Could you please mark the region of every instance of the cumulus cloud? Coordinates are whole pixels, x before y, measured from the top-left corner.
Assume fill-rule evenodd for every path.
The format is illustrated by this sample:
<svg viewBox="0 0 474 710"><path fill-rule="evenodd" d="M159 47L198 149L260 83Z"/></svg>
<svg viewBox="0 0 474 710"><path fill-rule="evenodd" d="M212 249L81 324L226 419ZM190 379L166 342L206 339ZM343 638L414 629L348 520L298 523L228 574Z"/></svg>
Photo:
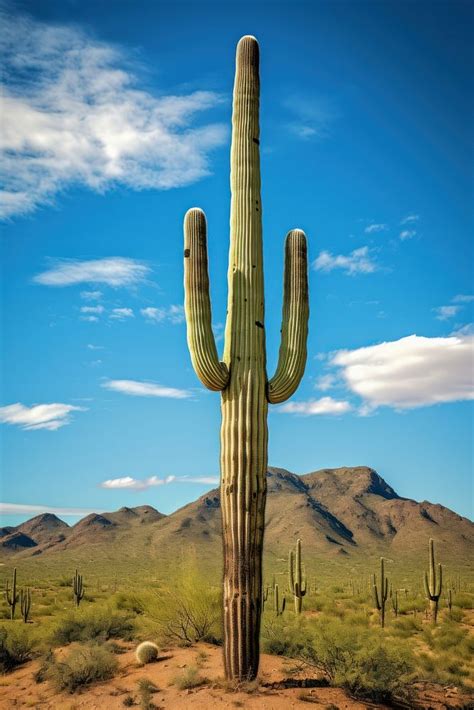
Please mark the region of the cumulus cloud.
<svg viewBox="0 0 474 710"><path fill-rule="evenodd" d="M158 323L168 322L172 324L180 324L184 322L184 307L181 305L171 305L167 307L147 307L140 310L141 315L149 322Z"/></svg>
<svg viewBox="0 0 474 710"><path fill-rule="evenodd" d="M125 307L120 308L113 308L110 314L110 319L123 320L134 317L133 309Z"/></svg>
<svg viewBox="0 0 474 710"><path fill-rule="evenodd" d="M352 408L350 402L343 400L336 400L331 397L327 396L316 400L312 400L296 402L289 402L277 408L279 412L303 415L303 416L318 415L339 415L349 412Z"/></svg>
<svg viewBox="0 0 474 710"><path fill-rule="evenodd" d="M104 388L114 391L133 396L154 397L158 397L179 399L183 399L192 397L192 393L188 390L166 387L156 383L147 381L123 380L109 380L100 385Z"/></svg>
<svg viewBox="0 0 474 710"><path fill-rule="evenodd" d="M77 260L57 260L51 268L33 277L34 282L43 285L55 287L61 287L86 283L102 283L112 287L133 286L145 280L150 270L148 266L141 262L131 258L119 257L106 257L108 258L81 261Z"/></svg>
<svg viewBox="0 0 474 710"><path fill-rule="evenodd" d="M217 485L220 478L212 476L187 476L177 477L173 475L169 475L164 478L160 478L156 476L152 476L144 479L137 479L130 476L126 476L113 479L108 479L100 484L101 488L112 490L120 489L143 490L153 487L166 485L172 483L188 483L212 485Z"/></svg>
<svg viewBox="0 0 474 710"><path fill-rule="evenodd" d="M333 387L336 381L336 377L332 374L328 373L319 377L316 381L315 384L316 389L323 391L327 391Z"/></svg>
<svg viewBox="0 0 474 710"><path fill-rule="evenodd" d="M372 257L368 246L364 246L353 251L348 255L334 255L327 251L322 251L313 263L313 268L318 271L329 272L335 269L341 269L346 273L352 275L363 273L365 274L375 272L379 267Z"/></svg>
<svg viewBox="0 0 474 710"><path fill-rule="evenodd" d="M384 231L388 229L388 226L385 224L379 224L375 223L367 226L364 230L365 233L368 234L376 233Z"/></svg>
<svg viewBox="0 0 474 710"><path fill-rule="evenodd" d="M97 511L93 509L87 508L61 507L56 507L45 505L15 504L14 503L0 502L0 514L5 515L36 515L46 513L52 513L61 516L81 516L88 515Z"/></svg>
<svg viewBox="0 0 474 710"><path fill-rule="evenodd" d="M52 431L56 430L70 423L71 419L70 414L74 411L85 411L85 408L61 403L39 404L29 407L20 403L0 407L0 422L15 425L27 430L35 430L44 429Z"/></svg>
<svg viewBox="0 0 474 710"><path fill-rule="evenodd" d="M367 413L381 406L388 406L399 410L450 402L474 399L472 368L474 353L474 337L466 335L432 338L412 335L397 340L352 350L340 350L332 356L331 363L338 368L349 389L364 400L362 413Z"/></svg>
<svg viewBox="0 0 474 710"><path fill-rule="evenodd" d="M461 308L461 306L457 305L443 305L445 306L440 306L433 309L436 314L436 318L442 321L447 320L457 315Z"/></svg>
<svg viewBox="0 0 474 710"><path fill-rule="evenodd" d="M118 47L92 38L78 27L43 23L31 17L3 10L0 43L4 78L2 106L2 141L0 147L1 176L4 189L0 197L1 214L6 218L31 212L40 205L51 203L55 195L71 186L82 185L100 193L119 184L134 189L168 189L190 184L209 174L209 152L226 142L227 131L221 124L211 123L195 125L196 116L222 103L223 97L211 91L196 91L182 95L158 95L141 88L125 52Z"/></svg>

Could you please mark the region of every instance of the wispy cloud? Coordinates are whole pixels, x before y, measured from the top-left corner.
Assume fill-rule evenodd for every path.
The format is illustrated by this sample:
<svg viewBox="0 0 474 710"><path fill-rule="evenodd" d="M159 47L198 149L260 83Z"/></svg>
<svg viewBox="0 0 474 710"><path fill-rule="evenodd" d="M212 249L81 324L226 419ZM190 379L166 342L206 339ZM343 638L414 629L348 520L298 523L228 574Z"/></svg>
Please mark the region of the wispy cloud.
<svg viewBox="0 0 474 710"><path fill-rule="evenodd" d="M169 475L164 478L159 478L157 475L142 479L138 479L128 476L121 477L113 479L108 479L100 484L101 488L112 490L122 489L137 490L145 490L152 487L167 485L173 483L181 483L215 485L219 484L219 478L214 476L184 476L178 477L173 475Z"/></svg>
<svg viewBox="0 0 474 710"><path fill-rule="evenodd" d="M321 376L316 380L315 384L315 388L322 391L326 391L332 388L336 381L336 377L332 374L326 374Z"/></svg>
<svg viewBox="0 0 474 710"><path fill-rule="evenodd" d="M101 291L95 290L97 291L83 291L80 293L80 297L85 300L90 301L96 300L100 300L102 296L103 295Z"/></svg>
<svg viewBox="0 0 474 710"><path fill-rule="evenodd" d="M80 312L86 314L102 314L104 311L104 307L100 305L96 305L98 306L84 306L80 308Z"/></svg>
<svg viewBox="0 0 474 710"><path fill-rule="evenodd" d="M462 304L466 303L470 303L474 301L474 295L464 294L458 294L452 299L454 303L462 303Z"/></svg>
<svg viewBox="0 0 474 710"><path fill-rule="evenodd" d="M367 234L371 234L380 232L385 231L388 229L388 225L383 223L377 224L376 222L365 227L364 232Z"/></svg>
<svg viewBox="0 0 474 710"><path fill-rule="evenodd" d="M111 312L109 317L112 319L123 320L134 317L133 309L126 307L120 308L113 308Z"/></svg>
<svg viewBox="0 0 474 710"><path fill-rule="evenodd" d="M104 346L92 344L87 344L87 347L88 349L93 351L100 350L104 349Z"/></svg>
<svg viewBox="0 0 474 710"><path fill-rule="evenodd" d="M71 421L71 412L76 411L85 411L84 407L75 406L61 403L39 404L29 407L20 403L14 403L0 408L0 422L18 426L26 430L35 430L44 429L52 431L56 430L70 423Z"/></svg>
<svg viewBox="0 0 474 710"><path fill-rule="evenodd" d="M158 323L168 322L172 324L180 324L184 322L184 309L182 305L171 305L167 307L147 307L140 310L141 315L149 322Z"/></svg>
<svg viewBox="0 0 474 710"><path fill-rule="evenodd" d="M447 320L457 315L461 308L461 305L443 305L445 306L440 306L433 309L436 314L436 319L443 321Z"/></svg>
<svg viewBox="0 0 474 710"><path fill-rule="evenodd" d="M106 258L80 261L76 260L57 260L51 268L33 277L34 282L43 285L55 287L61 287L86 283L102 283L112 287L133 286L145 280L150 270L148 266L141 262L131 258L119 257L110 257Z"/></svg>
<svg viewBox="0 0 474 710"><path fill-rule="evenodd" d="M119 184L134 189L167 189L190 184L209 174L209 152L225 142L227 131L221 124L212 123L196 126L194 122L197 115L220 104L223 97L211 91L197 91L184 95L155 95L139 86L139 81L131 67L125 52L117 46L93 39L78 27L50 24L4 9L1 14L2 33L0 37L3 71L2 148L0 159L4 188L0 204L4 217L29 213L40 205L50 203L58 193L73 185L82 184L100 193Z"/></svg>
<svg viewBox="0 0 474 710"><path fill-rule="evenodd" d="M340 415L349 412L352 408L350 402L343 400L336 400L331 397L327 396L317 400L313 400L296 402L289 402L279 407L277 411L285 413L297 414L305 416L318 415Z"/></svg>
<svg viewBox="0 0 474 710"><path fill-rule="evenodd" d="M364 246L353 251L348 255L334 255L327 251L322 251L312 265L314 269L318 271L329 272L335 269L341 269L346 273L352 275L361 273L365 274L377 271L379 267L371 255L371 251L368 246Z"/></svg>
<svg viewBox="0 0 474 710"><path fill-rule="evenodd" d="M154 382L129 380L109 380L101 383L101 387L114 391L133 396L156 397L180 399L191 398L193 394L188 390L166 387Z"/></svg>
<svg viewBox="0 0 474 710"><path fill-rule="evenodd" d="M400 410L432 405L440 403L474 399L472 364L474 353L474 337L466 335L434 338L412 335L397 340L352 350L340 350L332 356L331 363L340 369L340 373L350 391L360 396L364 401L362 413L367 413L381 406L387 406Z"/></svg>
<svg viewBox="0 0 474 710"><path fill-rule="evenodd" d="M44 505L16 504L14 503L0 502L0 514L5 515L36 515L44 513L51 513L60 516L84 516L98 511L89 508L59 507Z"/></svg>
<svg viewBox="0 0 474 710"><path fill-rule="evenodd" d="M402 225L415 223L419 221L420 217L418 214L409 214L401 220L400 224Z"/></svg>
<svg viewBox="0 0 474 710"><path fill-rule="evenodd" d="M408 240L416 236L417 233L416 230L410 229L401 230L399 236L402 241Z"/></svg>
<svg viewBox="0 0 474 710"><path fill-rule="evenodd" d="M288 125L290 131L298 137L304 140L315 138L325 138L329 133L330 127L334 121L338 118L338 113L330 101L323 98L313 98L305 96L293 95L284 101L284 105L293 116L293 120Z"/></svg>

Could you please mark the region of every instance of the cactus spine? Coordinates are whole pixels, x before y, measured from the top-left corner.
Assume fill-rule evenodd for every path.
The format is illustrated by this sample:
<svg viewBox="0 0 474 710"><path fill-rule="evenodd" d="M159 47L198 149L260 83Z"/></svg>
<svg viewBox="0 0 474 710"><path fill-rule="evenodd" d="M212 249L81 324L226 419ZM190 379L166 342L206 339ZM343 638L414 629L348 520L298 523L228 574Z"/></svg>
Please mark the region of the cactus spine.
<svg viewBox="0 0 474 710"><path fill-rule="evenodd" d="M306 236L299 230L290 231L286 238L283 313L279 359L274 377L267 382L264 319L264 304L259 142L259 45L254 37L244 36L237 45L232 122L230 248L228 274L228 303L223 362L219 361L211 325L205 215L200 209L189 209L184 222L185 307L188 344L195 372L206 387L221 392L221 495L224 563L223 587L225 672L228 679L253 679L257 674L259 662L259 640L262 606L262 554L266 492L267 448L267 403L282 403L294 393L303 375L305 364L308 313L307 260Z"/></svg>
<svg viewBox="0 0 474 710"><path fill-rule="evenodd" d="M73 592L76 606L79 607L80 603L84 596L83 576L78 574L78 570L76 568L75 573L73 580Z"/></svg>
<svg viewBox="0 0 474 710"><path fill-rule="evenodd" d="M22 589L20 593L20 604L21 612L23 619L24 623L27 623L29 617L31 606L31 591L29 587L24 590Z"/></svg>
<svg viewBox="0 0 474 710"><path fill-rule="evenodd" d="M388 592L389 586L388 579L385 575L384 563L385 561L382 556L380 559L380 593L377 587L376 574L373 575L373 583L372 588L375 608L379 611L381 627L384 628L385 624L385 607L388 596Z"/></svg>
<svg viewBox="0 0 474 710"><path fill-rule="evenodd" d="M12 586L10 590L9 583L7 579L5 593L6 600L10 608L10 617L12 621L15 616L15 612L17 603L20 597L19 593L17 593L17 569L14 567L12 581Z"/></svg>
<svg viewBox="0 0 474 710"><path fill-rule="evenodd" d="M289 567L288 571L289 575L289 585L290 593L294 596L295 613L300 614L302 610L302 600L306 593L306 579L304 579L304 589L303 586L303 582L301 558L301 540L299 538L296 544L296 557L291 549L289 553Z"/></svg>
<svg viewBox="0 0 474 710"><path fill-rule="evenodd" d="M283 598L281 607L280 608L279 597L279 585L275 583L274 590L274 610L277 617L282 615L285 609L286 605L286 599L284 596Z"/></svg>
<svg viewBox="0 0 474 710"><path fill-rule="evenodd" d="M426 571L424 575L424 587L426 596L429 602L431 617L434 624L436 624L437 620L439 601L442 590L442 565L438 563L438 574L436 571L434 547L434 541L430 537L429 544L429 577Z"/></svg>

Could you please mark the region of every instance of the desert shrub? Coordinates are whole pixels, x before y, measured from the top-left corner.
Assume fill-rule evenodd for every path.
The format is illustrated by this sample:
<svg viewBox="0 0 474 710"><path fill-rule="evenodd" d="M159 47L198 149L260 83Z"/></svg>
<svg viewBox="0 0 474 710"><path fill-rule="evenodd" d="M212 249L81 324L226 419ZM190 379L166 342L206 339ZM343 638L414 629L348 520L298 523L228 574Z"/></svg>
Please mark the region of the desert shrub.
<svg viewBox="0 0 474 710"><path fill-rule="evenodd" d="M194 666L190 666L182 673L174 677L173 683L179 690L183 690L195 688L200 686L207 682L205 678L199 674L198 669Z"/></svg>
<svg viewBox="0 0 474 710"><path fill-rule="evenodd" d="M454 605L462 609L474 609L474 595L470 593L466 592L458 592L453 595L453 601Z"/></svg>
<svg viewBox="0 0 474 710"><path fill-rule="evenodd" d="M114 611L109 608L103 607L98 609L91 608L77 611L72 613L60 620L53 633L52 639L54 643L62 645L76 641L105 641L112 638L119 638L131 640L134 629L134 625L130 616Z"/></svg>
<svg viewBox="0 0 474 710"><path fill-rule="evenodd" d="M340 668L336 677L336 684L342 686L354 696L376 702L389 702L394 697L406 697L413 670L412 664L400 654L399 650L393 651L383 646L360 649L356 654L353 665L344 668Z"/></svg>
<svg viewBox="0 0 474 710"><path fill-rule="evenodd" d="M139 595L122 592L120 592L114 595L114 604L118 610L130 612L137 615L143 614L145 609L145 602Z"/></svg>
<svg viewBox="0 0 474 710"><path fill-rule="evenodd" d="M7 628L3 627L0 628L0 673L7 673L28 661L32 658L34 650L34 643L27 628L14 624Z"/></svg>
<svg viewBox="0 0 474 710"><path fill-rule="evenodd" d="M135 651L135 655L138 662L143 665L157 660L159 655L159 650L158 646L154 643L149 641L144 641L138 645Z"/></svg>
<svg viewBox="0 0 474 710"><path fill-rule="evenodd" d="M95 682L111 679L115 674L118 666L116 658L107 650L97 645L90 645L73 649L63 660L54 662L49 669L48 675L58 690L72 693L79 688Z"/></svg>
<svg viewBox="0 0 474 710"><path fill-rule="evenodd" d="M421 620L413 616L399 617L394 620L390 630L392 634L399 638L408 638L420 632L422 627Z"/></svg>
<svg viewBox="0 0 474 710"><path fill-rule="evenodd" d="M141 710L152 710L156 707L152 700L153 696L158 690L157 686L152 682L145 678L143 678L138 681L138 690L140 701L140 706Z"/></svg>
<svg viewBox="0 0 474 710"><path fill-rule="evenodd" d="M44 682L47 678L51 666L54 662L54 653L50 650L44 657L37 671L33 674L33 678L35 682L39 684Z"/></svg>
<svg viewBox="0 0 474 710"><path fill-rule="evenodd" d="M304 620L296 627L292 624L288 624L280 617L272 617L264 620L261 639L263 652L273 655L284 656L291 658L300 658L305 655L305 651L311 644L311 638L308 634Z"/></svg>
<svg viewBox="0 0 474 710"><path fill-rule="evenodd" d="M147 615L157 623L159 633L165 640L189 645L196 642L203 641L220 644L222 640L221 599L220 590L211 588L205 578L196 569L184 567L180 575L175 575L172 588L156 594L153 601L148 603L146 609Z"/></svg>

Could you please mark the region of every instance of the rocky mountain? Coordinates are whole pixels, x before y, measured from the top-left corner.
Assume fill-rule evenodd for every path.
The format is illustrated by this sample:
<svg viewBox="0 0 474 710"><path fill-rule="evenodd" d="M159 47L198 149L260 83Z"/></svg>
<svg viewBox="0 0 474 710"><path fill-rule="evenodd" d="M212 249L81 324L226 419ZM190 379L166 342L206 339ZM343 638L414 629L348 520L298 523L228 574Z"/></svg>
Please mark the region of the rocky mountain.
<svg viewBox="0 0 474 710"><path fill-rule="evenodd" d="M468 564L474 540L474 524L441 505L401 498L373 469L365 467L324 469L300 476L280 468L270 468L268 472L268 492L266 516L265 551L266 564L271 566L282 563L290 546L299 537L303 540L306 559L358 565L381 554L403 560L408 564L426 555L428 537L435 538L446 559L464 565ZM210 565L220 562L221 532L219 490L215 489L166 517L151 506L126 507L114 512L89 515L71 527L52 514L40 515L15 528L0 528L0 555L7 559L36 557L40 554L44 560L62 555L96 562L101 559L116 563L137 560L143 565L147 560L168 562L177 558L185 551L198 550L199 557Z"/></svg>

